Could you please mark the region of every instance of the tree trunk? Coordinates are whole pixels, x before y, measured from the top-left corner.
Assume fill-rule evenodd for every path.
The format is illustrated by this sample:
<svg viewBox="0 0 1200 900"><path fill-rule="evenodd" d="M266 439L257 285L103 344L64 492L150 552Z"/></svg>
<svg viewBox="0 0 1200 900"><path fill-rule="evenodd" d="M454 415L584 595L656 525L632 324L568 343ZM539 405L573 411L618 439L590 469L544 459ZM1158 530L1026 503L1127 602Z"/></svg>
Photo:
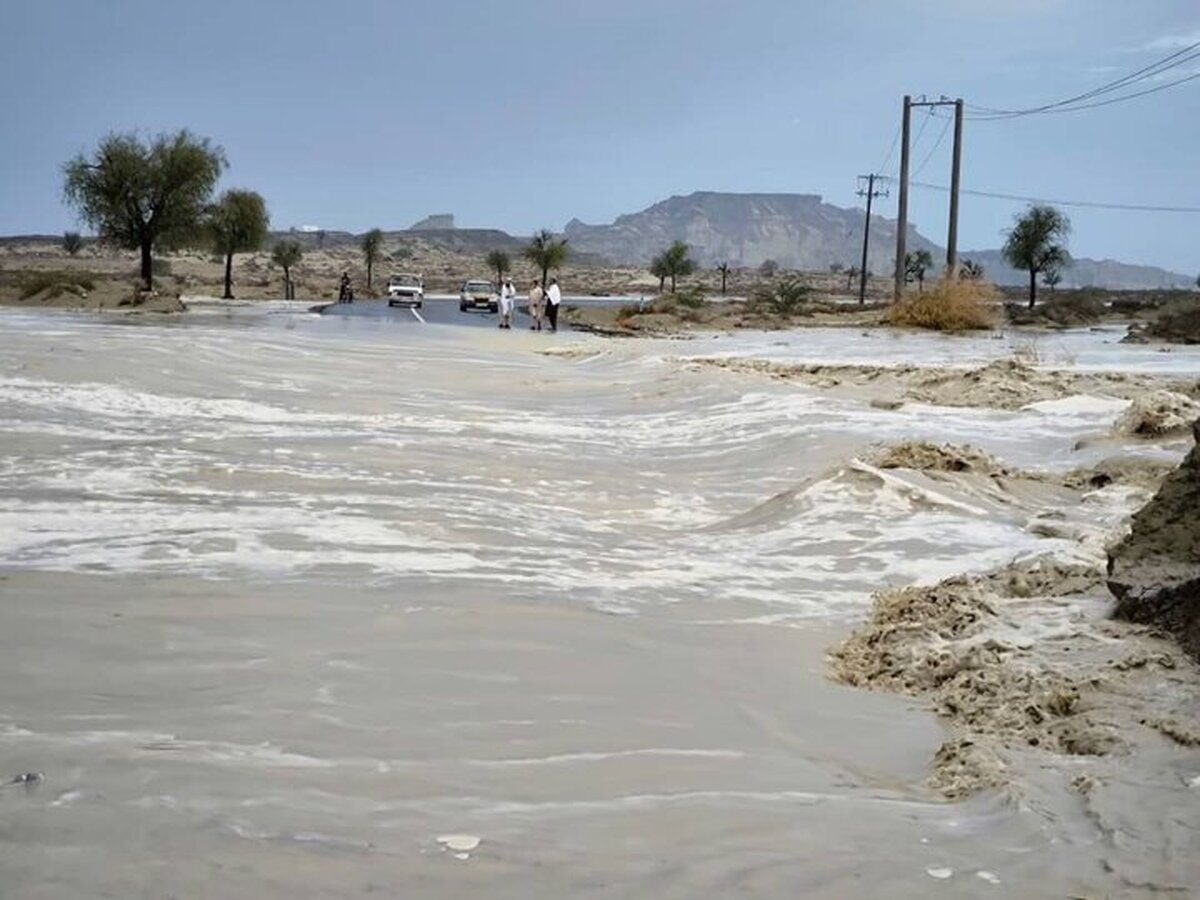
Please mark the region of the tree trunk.
<svg viewBox="0 0 1200 900"><path fill-rule="evenodd" d="M226 254L224 281L224 292L223 299L234 299L231 289L232 281L232 251Z"/></svg>
<svg viewBox="0 0 1200 900"><path fill-rule="evenodd" d="M722 295L726 295L726 285L727 273L723 271L722 274L721 291Z"/></svg>
<svg viewBox="0 0 1200 900"><path fill-rule="evenodd" d="M1036 299L1036 288L1037 270L1032 268L1030 270L1030 281L1029 308L1031 310L1035 307Z"/></svg>
<svg viewBox="0 0 1200 900"><path fill-rule="evenodd" d="M658 290L660 294L663 292L665 281L665 276L660 276L660 282Z"/></svg>
<svg viewBox="0 0 1200 900"><path fill-rule="evenodd" d="M671 279L671 292L675 294L676 288L676 275L672 272Z"/></svg>
<svg viewBox="0 0 1200 900"><path fill-rule="evenodd" d="M542 269L542 280L541 285L544 291L548 288L548 267L544 266Z"/></svg>
<svg viewBox="0 0 1200 900"><path fill-rule="evenodd" d="M141 250L141 278L147 291L153 291L152 255L152 241L147 238L142 238L140 250Z"/></svg>
<svg viewBox="0 0 1200 900"><path fill-rule="evenodd" d="M372 282L373 260L369 255L367 258L367 289L370 293L372 289Z"/></svg>
<svg viewBox="0 0 1200 900"><path fill-rule="evenodd" d="M291 293L292 294L290 274L288 267L284 267L285 285L285 299L288 300L292 299Z"/></svg>

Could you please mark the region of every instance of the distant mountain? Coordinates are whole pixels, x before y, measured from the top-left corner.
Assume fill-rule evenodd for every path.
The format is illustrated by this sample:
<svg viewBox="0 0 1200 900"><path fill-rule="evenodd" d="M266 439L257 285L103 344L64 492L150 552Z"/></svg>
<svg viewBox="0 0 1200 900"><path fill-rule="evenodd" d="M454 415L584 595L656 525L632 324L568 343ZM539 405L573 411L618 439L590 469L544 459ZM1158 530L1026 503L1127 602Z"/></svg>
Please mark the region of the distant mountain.
<svg viewBox="0 0 1200 900"><path fill-rule="evenodd" d="M455 228L455 218L453 214L435 214L426 217L411 226L409 230L415 231L428 230L449 230Z"/></svg>
<svg viewBox="0 0 1200 900"><path fill-rule="evenodd" d="M861 257L863 211L826 204L819 195L698 192L685 196L674 196L637 213L619 216L611 225L587 225L574 218L564 230L575 249L603 257L615 264L646 265L652 257L676 239L689 243L699 264L712 267L726 261L734 267L756 267L769 258L788 268L813 271L825 270L832 264L857 265ZM1191 288L1194 284L1192 277L1158 268L1082 258L1063 273L1063 287L1091 285L1127 289ZM876 274L888 274L894 266L896 221L872 215L869 267ZM1025 284L1028 274L1011 269L1003 261L998 249L960 252L960 259L971 258L983 264L989 279L1001 284ZM926 249L939 261L946 251L909 226L907 242L909 249Z"/></svg>
<svg viewBox="0 0 1200 900"><path fill-rule="evenodd" d="M674 196L638 213L619 216L611 225L587 225L576 219L568 223L564 231L574 248L603 255L612 262L645 265L656 254L676 239L688 243L700 264L710 266L726 262L736 267L757 267L770 258L788 269L823 270L832 264L857 265L861 257L863 211L826 204L819 195L791 194L742 194L699 192L684 197ZM881 274L891 269L896 239L896 222L873 215L872 221L869 268ZM930 241L910 227L907 240L912 249L937 249Z"/></svg>

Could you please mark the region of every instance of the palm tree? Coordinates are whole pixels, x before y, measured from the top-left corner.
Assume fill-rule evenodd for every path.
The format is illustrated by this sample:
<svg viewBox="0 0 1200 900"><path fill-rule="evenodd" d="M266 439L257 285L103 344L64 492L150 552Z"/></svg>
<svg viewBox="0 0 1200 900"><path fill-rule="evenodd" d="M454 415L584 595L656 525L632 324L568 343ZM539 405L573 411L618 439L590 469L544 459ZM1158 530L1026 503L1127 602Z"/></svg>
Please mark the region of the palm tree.
<svg viewBox="0 0 1200 900"><path fill-rule="evenodd" d="M979 263L969 259L965 259L960 266L960 277L966 280L973 281L981 281L985 273L984 267Z"/></svg>
<svg viewBox="0 0 1200 900"><path fill-rule="evenodd" d="M295 299L294 285L290 275L291 268L298 264L303 254L300 243L293 239L286 239L278 242L274 245L272 253L272 261L283 269L285 288L285 299Z"/></svg>
<svg viewBox="0 0 1200 900"><path fill-rule="evenodd" d="M1006 261L1015 268L1027 270L1029 274L1029 309L1035 307L1038 273L1050 270L1057 270L1070 264L1070 256L1065 245L1066 239L1070 232L1070 223L1065 214L1050 205L1031 205L1025 214L1017 217L1012 228L1008 233L1002 253Z"/></svg>
<svg viewBox="0 0 1200 900"><path fill-rule="evenodd" d="M508 253L502 250L493 250L488 253L485 260L490 269L496 271L498 277L497 282L498 286L503 283L505 274L511 270L511 259Z"/></svg>
<svg viewBox="0 0 1200 900"><path fill-rule="evenodd" d="M544 229L535 234L531 242L523 251L523 256L541 270L541 284L546 285L548 278L549 269L559 269L565 262L569 256L568 239L555 239L553 233Z"/></svg>
<svg viewBox="0 0 1200 900"><path fill-rule="evenodd" d="M715 269L721 274L721 294L725 296L727 279L731 269L728 263L724 262Z"/></svg>
<svg viewBox="0 0 1200 900"><path fill-rule="evenodd" d="M919 250L905 254L905 264L906 280L917 280L919 287L919 292L923 292L923 282L927 269L933 265L932 256L928 250Z"/></svg>
<svg viewBox="0 0 1200 900"><path fill-rule="evenodd" d="M363 237L360 245L363 253L367 269L367 287L368 293L372 288L372 276L374 264L382 254L383 233L380 229L374 228L367 232Z"/></svg>
<svg viewBox="0 0 1200 900"><path fill-rule="evenodd" d="M695 263L690 257L690 249L687 244L681 241L675 241L660 255L662 272L670 278L672 294L676 291L677 278L686 276L695 271Z"/></svg>

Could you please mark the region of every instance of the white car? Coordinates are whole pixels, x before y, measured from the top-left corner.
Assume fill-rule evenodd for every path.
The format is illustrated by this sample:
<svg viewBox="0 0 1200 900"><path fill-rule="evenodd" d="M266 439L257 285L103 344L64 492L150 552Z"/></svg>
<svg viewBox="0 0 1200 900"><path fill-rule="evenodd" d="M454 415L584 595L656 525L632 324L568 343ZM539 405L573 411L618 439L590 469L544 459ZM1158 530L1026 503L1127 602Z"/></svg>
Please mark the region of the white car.
<svg viewBox="0 0 1200 900"><path fill-rule="evenodd" d="M423 307L424 291L423 277L419 274L401 273L390 276L387 283L387 294L389 306L407 306L418 309Z"/></svg>

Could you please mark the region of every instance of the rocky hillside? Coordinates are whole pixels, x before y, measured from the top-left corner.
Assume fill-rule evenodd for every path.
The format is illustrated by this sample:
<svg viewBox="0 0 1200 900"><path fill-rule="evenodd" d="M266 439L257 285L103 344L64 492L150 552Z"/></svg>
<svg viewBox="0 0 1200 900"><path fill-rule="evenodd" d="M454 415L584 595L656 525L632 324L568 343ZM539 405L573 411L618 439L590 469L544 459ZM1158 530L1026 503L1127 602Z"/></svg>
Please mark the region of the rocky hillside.
<svg viewBox="0 0 1200 900"><path fill-rule="evenodd" d="M699 192L683 197L673 197L634 214L623 215L610 225L588 225L573 219L564 231L576 249L596 253L617 264L647 264L656 253L677 239L689 244L701 265L711 266L726 262L735 267L755 267L772 258L783 267L806 270L824 270L836 262L845 266L856 265L861 255L863 211L843 208L823 202L820 196L795 194L739 194ZM870 253L872 271L883 273L891 269L896 237L895 221L873 216ZM937 249L931 242L910 228L908 240L912 248Z"/></svg>
<svg viewBox="0 0 1200 900"><path fill-rule="evenodd" d="M712 266L726 261L735 267L754 267L771 258L784 267L813 271L826 270L831 264L856 265L861 255L863 211L828 204L815 194L742 194L699 192L670 198L640 212L619 216L611 225L588 225L573 219L564 230L576 249L598 254L615 264L644 264L675 239L688 242L701 265ZM1191 288L1193 277L1153 267L1080 258L1063 275L1063 287L1099 286L1117 289ZM877 274L889 273L894 257L896 221L873 215L871 232L870 269ZM984 265L988 278L1000 284L1024 285L1028 276L1005 265L998 249L960 252L960 258L971 258ZM945 250L910 227L908 241L909 249L928 249L940 261Z"/></svg>

